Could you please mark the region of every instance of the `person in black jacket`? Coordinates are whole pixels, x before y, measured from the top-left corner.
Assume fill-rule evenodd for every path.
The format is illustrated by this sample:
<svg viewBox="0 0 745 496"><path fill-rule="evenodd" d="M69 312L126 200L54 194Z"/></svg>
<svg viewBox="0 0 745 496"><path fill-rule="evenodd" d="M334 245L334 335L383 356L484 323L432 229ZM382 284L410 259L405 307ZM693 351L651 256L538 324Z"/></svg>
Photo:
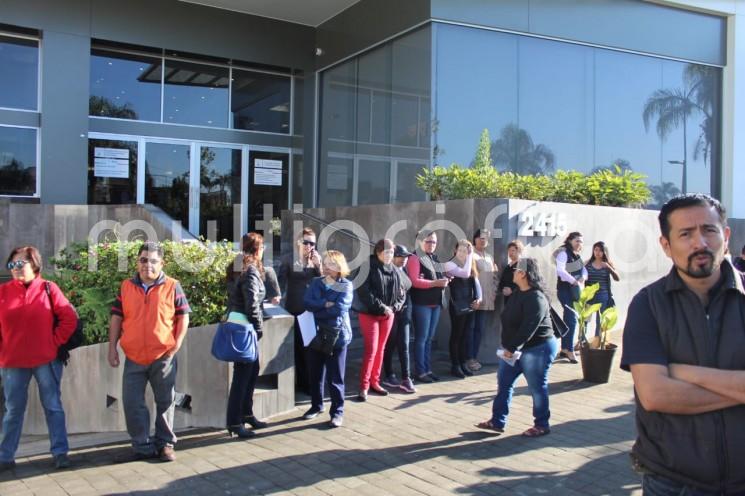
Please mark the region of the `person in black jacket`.
<svg viewBox="0 0 745 496"><path fill-rule="evenodd" d="M228 316L227 321L252 326L260 340L262 334L263 314L262 303L265 297L264 276L264 268L262 262L264 247L263 238L260 234L252 232L243 236L243 253L241 262L241 272L237 273L233 263L228 268ZM253 415L253 395L259 371L259 358L254 362L234 362L233 378L230 390L227 409L227 428L232 437L234 433L240 438L249 438L255 435L254 431L245 429L244 422L248 422L254 429L263 427L267 424L259 420Z"/></svg>
<svg viewBox="0 0 745 496"><path fill-rule="evenodd" d="M310 228L304 228L300 237L297 241L294 254L283 257L278 274L279 285L285 298L284 306L288 313L297 316L305 312L304 298L306 289L314 278L321 276L321 258L316 248L316 233ZM307 351L303 344L302 337L298 323L295 318L294 336L295 382L299 389L310 394L308 381L309 373L306 356Z"/></svg>
<svg viewBox="0 0 745 496"><path fill-rule="evenodd" d="M506 305L512 293L517 290L517 286L514 282L514 271L521 256L524 246L520 240L512 240L507 246L508 263L505 265L498 287L498 292L504 296L504 305Z"/></svg>
<svg viewBox="0 0 745 496"><path fill-rule="evenodd" d="M741 251L741 255L737 257L733 256L732 258L734 267L741 272L745 273L745 246L743 246Z"/></svg>
<svg viewBox="0 0 745 496"><path fill-rule="evenodd" d="M530 258L520 260L515 270L514 281L518 288L512 295L501 316L502 326L502 341L498 371L498 392L493 402L491 418L476 425L480 428L495 431L500 433L504 431L515 382L521 374L525 375L533 401L534 426L522 433L525 437L537 437L550 433L549 420L548 371L559 349L559 343L555 337L550 316L550 305L543 288L543 280L539 272L537 260Z"/></svg>
<svg viewBox="0 0 745 496"><path fill-rule="evenodd" d="M366 401L369 390L384 397L389 392L380 385L380 375L385 346L392 327L395 313L401 309L406 295L402 288L400 276L392 263L394 254L394 243L388 239L381 239L376 243L373 254L369 260L369 273L364 283L357 289L358 303L357 308L360 328L364 341L364 352L360 374L359 401Z"/></svg>

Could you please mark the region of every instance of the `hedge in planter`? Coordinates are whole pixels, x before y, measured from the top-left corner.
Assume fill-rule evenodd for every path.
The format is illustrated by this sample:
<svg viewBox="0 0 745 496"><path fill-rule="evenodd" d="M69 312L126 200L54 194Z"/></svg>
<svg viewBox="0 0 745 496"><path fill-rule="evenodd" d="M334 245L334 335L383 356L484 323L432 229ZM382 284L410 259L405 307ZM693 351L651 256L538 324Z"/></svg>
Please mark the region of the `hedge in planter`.
<svg viewBox="0 0 745 496"><path fill-rule="evenodd" d="M57 283L85 321L86 345L108 341L108 329L111 305L120 287L122 281L133 276L136 270L136 257L142 241L116 241L88 246L88 243L75 243L62 250L57 258L50 260L57 272L49 278ZM186 243L162 241L166 263L164 270L167 275L180 281L191 306L190 326L207 325L219 321L224 312L227 298L225 286L225 274L227 266L235 259L231 243ZM119 264L121 249L123 266Z"/></svg>

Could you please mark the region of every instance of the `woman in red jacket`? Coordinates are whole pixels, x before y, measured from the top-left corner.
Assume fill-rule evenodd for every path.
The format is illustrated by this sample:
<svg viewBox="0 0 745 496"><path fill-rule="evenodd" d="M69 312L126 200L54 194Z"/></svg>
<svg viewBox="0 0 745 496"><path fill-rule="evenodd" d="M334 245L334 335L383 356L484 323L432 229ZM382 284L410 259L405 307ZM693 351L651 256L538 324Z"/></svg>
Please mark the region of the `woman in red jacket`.
<svg viewBox="0 0 745 496"><path fill-rule="evenodd" d="M58 347L69 339L77 325L77 314L56 284L44 280L41 276L42 261L38 250L31 245L13 249L5 264L12 276L12 280L0 286L0 375L2 382L6 409L2 425L2 439L0 443L0 471L7 470L15 466L14 458L19 443L27 400L29 383L32 376L36 379L49 430L51 449L56 469L70 467L64 411L62 407L60 385L63 365L57 358Z"/></svg>

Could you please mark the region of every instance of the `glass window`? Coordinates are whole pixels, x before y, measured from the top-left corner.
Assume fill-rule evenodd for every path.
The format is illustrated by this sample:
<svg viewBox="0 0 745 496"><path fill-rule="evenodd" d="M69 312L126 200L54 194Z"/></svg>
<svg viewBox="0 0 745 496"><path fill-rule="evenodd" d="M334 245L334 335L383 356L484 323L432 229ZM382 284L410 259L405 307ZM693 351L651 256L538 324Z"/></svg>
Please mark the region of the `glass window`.
<svg viewBox="0 0 745 496"><path fill-rule="evenodd" d="M31 196L36 193L37 156L37 129L31 129L0 126L0 195L8 195Z"/></svg>
<svg viewBox="0 0 745 496"><path fill-rule="evenodd" d="M127 54L93 48L91 59L89 110L90 116L152 121L160 121L162 67L160 58L138 55Z"/></svg>
<svg viewBox="0 0 745 496"><path fill-rule="evenodd" d="M88 204L136 204L137 172L137 161L138 143L134 141L129 141L89 139L88 197Z"/></svg>
<svg viewBox="0 0 745 496"><path fill-rule="evenodd" d="M234 217L234 205L240 204L241 172L241 150L216 147L200 146L200 176L199 233L208 239L216 241L223 240L234 241L234 221L240 218L240 214Z"/></svg>
<svg viewBox="0 0 745 496"><path fill-rule="evenodd" d="M304 200L303 189L304 176L303 178L304 170L304 157L302 153L294 153L292 157L292 204L303 204ZM312 196L311 192L308 193L308 199Z"/></svg>
<svg viewBox="0 0 745 496"><path fill-rule="evenodd" d="M0 36L0 74L0 107L13 108L29 110L36 110L38 105L38 42L34 40Z"/></svg>
<svg viewBox="0 0 745 496"><path fill-rule="evenodd" d="M326 158L320 168L318 199L319 206L326 207L352 205L354 162L352 158L341 157L332 155Z"/></svg>
<svg viewBox="0 0 745 496"><path fill-rule="evenodd" d="M235 69L233 71L231 108L234 128L247 130L289 134L291 81L290 77Z"/></svg>
<svg viewBox="0 0 745 496"><path fill-rule="evenodd" d="M305 114L304 110L305 98L305 81L303 73L300 73L294 77L294 99L293 106L294 126L293 133L296 135L304 135L304 126L303 122Z"/></svg>
<svg viewBox="0 0 745 496"><path fill-rule="evenodd" d="M281 211L289 208L289 189L288 185L289 163L289 154L280 152L260 151L251 151L249 155L250 181L249 194L248 227L249 231L258 229L257 221L264 220L264 205L272 205L273 219L280 219ZM278 234L274 239L273 248L278 251L280 246Z"/></svg>
<svg viewBox="0 0 745 496"><path fill-rule="evenodd" d="M360 159L358 166L359 173L358 184L358 195L357 205L372 204L384 204L390 202L390 163L376 160L370 160Z"/></svg>
<svg viewBox="0 0 745 496"><path fill-rule="evenodd" d="M145 202L153 204L163 210L175 220L180 221L184 229L188 230L189 226L190 170L190 146L186 145L155 143L146 143L145 184Z"/></svg>
<svg viewBox="0 0 745 496"><path fill-rule="evenodd" d="M166 60L165 67L164 112L164 123L170 123L217 127L228 127L228 102L229 72L228 68L176 60Z"/></svg>
<svg viewBox="0 0 745 496"><path fill-rule="evenodd" d="M393 202L407 202L422 201L426 200L426 193L422 190L416 187L416 178L427 165L419 163L409 163L399 161L397 165L397 175L396 196Z"/></svg>

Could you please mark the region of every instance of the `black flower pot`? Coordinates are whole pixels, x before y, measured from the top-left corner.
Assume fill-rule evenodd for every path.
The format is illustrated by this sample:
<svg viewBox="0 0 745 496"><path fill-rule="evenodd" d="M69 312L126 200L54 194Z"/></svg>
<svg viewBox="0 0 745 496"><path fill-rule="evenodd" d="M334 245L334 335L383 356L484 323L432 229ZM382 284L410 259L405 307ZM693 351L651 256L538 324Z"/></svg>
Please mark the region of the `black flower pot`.
<svg viewBox="0 0 745 496"><path fill-rule="evenodd" d="M606 349L594 349L584 346L581 349L581 361L584 380L593 383L605 383L609 382L613 361L617 349L617 345L608 344Z"/></svg>

